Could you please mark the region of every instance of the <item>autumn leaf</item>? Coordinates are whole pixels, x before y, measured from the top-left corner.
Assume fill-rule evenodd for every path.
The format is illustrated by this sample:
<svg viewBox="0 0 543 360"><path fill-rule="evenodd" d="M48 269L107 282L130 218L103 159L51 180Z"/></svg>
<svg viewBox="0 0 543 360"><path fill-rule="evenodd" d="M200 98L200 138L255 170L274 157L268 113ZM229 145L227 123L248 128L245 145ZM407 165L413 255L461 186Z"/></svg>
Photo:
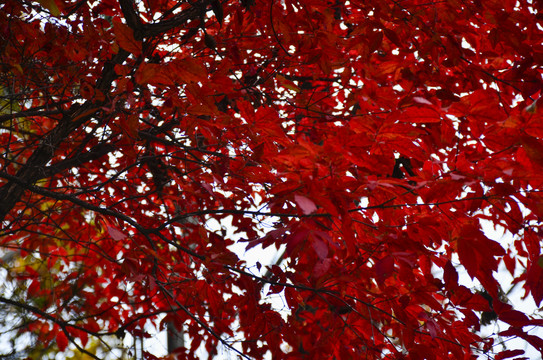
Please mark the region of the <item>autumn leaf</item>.
<svg viewBox="0 0 543 360"><path fill-rule="evenodd" d="M426 107L411 106L401 111L401 112L398 118L400 121L412 123L438 123L441 121L441 117L440 113L432 108Z"/></svg>
<svg viewBox="0 0 543 360"><path fill-rule="evenodd" d="M107 229L109 234L113 239L118 241L121 240L125 239L127 236L119 230L113 226L109 225L108 224Z"/></svg>
<svg viewBox="0 0 543 360"><path fill-rule="evenodd" d="M504 249L496 242L487 238L478 227L473 224L468 223L463 226L458 241L458 254L460 261L472 278L476 278L481 282L485 289L493 294L497 294L497 283L491 274L498 269L498 257L505 255Z"/></svg>
<svg viewBox="0 0 543 360"><path fill-rule="evenodd" d="M459 276L458 273L452 264L451 261L447 261L447 262L444 268L444 274L443 276L445 284L449 289L453 289L457 287L458 285Z"/></svg>
<svg viewBox="0 0 543 360"><path fill-rule="evenodd" d="M519 350L508 350L502 351L495 356L494 358L495 360L499 360L511 358L516 356L523 355L525 352L525 350L517 349Z"/></svg>
<svg viewBox="0 0 543 360"><path fill-rule="evenodd" d="M386 279L392 275L394 271L394 260L392 256L387 256L378 260L375 264L375 269L377 282L381 285L383 285Z"/></svg>
<svg viewBox="0 0 543 360"><path fill-rule="evenodd" d="M312 239L311 244L316 253L320 260L325 260L328 254L328 246L325 241L317 236L313 236Z"/></svg>
<svg viewBox="0 0 543 360"><path fill-rule="evenodd" d="M57 4L56 0L38 0L39 3L44 7L49 10L49 11L52 15L56 17L60 16L61 12Z"/></svg>
<svg viewBox="0 0 543 360"><path fill-rule="evenodd" d="M530 263L527 270L525 287L529 290L537 306L539 306L543 300L543 268L541 259L543 259L543 257L539 257L538 261L534 261Z"/></svg>
<svg viewBox="0 0 543 360"><path fill-rule="evenodd" d="M439 1L435 3L366 1L235 1L103 0L94 2L50 0L30 2L5 0L0 7L0 70L0 221L6 225L0 236L0 258L7 292L0 301L21 316L0 318L0 327L18 329L0 336L0 341L29 345L20 352L35 355L34 343L58 351L58 357L80 357L84 345L88 354L138 353L125 337L154 338L158 329L183 331L184 346L171 354L148 352L143 357L193 357L203 348L212 358L220 350L227 357L310 359L445 359L537 357L543 350L543 340L526 331L543 320L503 298L503 289L532 297L538 306L543 300L543 265L541 246L543 135L539 105L543 79L540 69L542 36L532 1L461 1ZM481 321L506 323L511 327L498 334L480 335ZM524 354L499 336L513 337L531 347ZM492 229L515 235L500 239ZM461 276L463 270L477 285Z"/></svg>
<svg viewBox="0 0 543 360"><path fill-rule="evenodd" d="M323 258L325 259L320 259L315 265L314 269L313 270L313 275L315 278L319 278L326 274L330 268L330 266L332 262L332 260L328 258Z"/></svg>
<svg viewBox="0 0 543 360"><path fill-rule="evenodd" d="M116 40L120 47L127 51L128 51L135 55L136 57L141 55L141 42L137 41L134 37L134 31L127 25L121 22L118 18L113 18L113 25L114 31L116 38Z"/></svg>
<svg viewBox="0 0 543 360"><path fill-rule="evenodd" d="M533 137L529 136L524 136L521 141L522 142L523 148L528 156L534 163L539 165L543 164L543 145L540 141Z"/></svg>
<svg viewBox="0 0 543 360"><path fill-rule="evenodd" d="M197 82L207 77L207 72L204 66L195 59L189 58L184 58L173 62L169 64L169 72L168 76L174 76L180 83Z"/></svg>
<svg viewBox="0 0 543 360"><path fill-rule="evenodd" d="M60 351L65 351L68 346L68 339L64 331L59 331L56 336L56 339L57 345Z"/></svg>
<svg viewBox="0 0 543 360"><path fill-rule="evenodd" d="M296 202L300 207L302 210L304 214L308 215L316 211L317 210L317 206L311 200L304 196L296 194L294 197Z"/></svg>
<svg viewBox="0 0 543 360"><path fill-rule="evenodd" d="M147 84L158 85L176 85L172 78L165 69L165 67L157 64L142 63L139 67L136 73L135 78L136 82L143 85Z"/></svg>

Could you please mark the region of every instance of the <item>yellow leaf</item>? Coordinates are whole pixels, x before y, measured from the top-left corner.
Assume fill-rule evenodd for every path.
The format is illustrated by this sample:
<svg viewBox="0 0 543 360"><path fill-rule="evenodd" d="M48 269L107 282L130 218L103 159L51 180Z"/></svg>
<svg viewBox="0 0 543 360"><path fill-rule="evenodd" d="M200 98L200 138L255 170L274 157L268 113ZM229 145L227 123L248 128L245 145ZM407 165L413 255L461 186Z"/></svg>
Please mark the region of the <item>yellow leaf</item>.
<svg viewBox="0 0 543 360"><path fill-rule="evenodd" d="M541 98L539 98L535 100L531 105L527 106L524 110L529 113L533 114L537 113L538 107L538 103L540 99Z"/></svg>
<svg viewBox="0 0 543 360"><path fill-rule="evenodd" d="M291 81L287 79L281 75L276 75L276 79L279 85L283 87L298 93L300 92L300 89Z"/></svg>
<svg viewBox="0 0 543 360"><path fill-rule="evenodd" d="M512 115L507 118L503 124L503 127L507 128L511 128L516 129L521 128L524 124L522 117L517 115Z"/></svg>
<svg viewBox="0 0 543 360"><path fill-rule="evenodd" d="M12 68L13 69L14 69L22 75L24 74L23 70L20 64L18 63L13 63L11 64Z"/></svg>
<svg viewBox="0 0 543 360"><path fill-rule="evenodd" d="M39 3L50 12L53 16L57 17L60 15L60 11L55 1L56 0L38 0Z"/></svg>
<svg viewBox="0 0 543 360"><path fill-rule="evenodd" d="M9 92L5 87L1 86L0 87L0 115L2 115L11 114L15 112L19 112L21 110L19 104L15 101L10 100L9 97Z"/></svg>

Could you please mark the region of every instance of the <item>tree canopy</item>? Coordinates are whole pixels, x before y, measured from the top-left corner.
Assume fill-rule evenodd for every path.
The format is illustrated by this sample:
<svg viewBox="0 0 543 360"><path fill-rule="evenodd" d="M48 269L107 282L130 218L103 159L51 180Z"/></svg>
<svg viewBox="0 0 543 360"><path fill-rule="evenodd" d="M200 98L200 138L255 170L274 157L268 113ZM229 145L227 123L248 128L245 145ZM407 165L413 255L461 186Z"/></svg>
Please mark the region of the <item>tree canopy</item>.
<svg viewBox="0 0 543 360"><path fill-rule="evenodd" d="M543 340L528 331L543 324L538 315L526 314L507 301L507 292L516 285L539 306L543 299L543 257L541 253L543 206L543 124L538 102L542 89L543 25L541 0L334 0L37 0L6 0L0 6L0 245L5 276L14 286L0 297L1 303L24 314L16 335L28 333L61 352L71 350L91 358L109 358L95 346L129 335L147 337L146 323L161 331L169 323L184 330L189 341L177 354L192 360L200 346L212 356L220 344L246 359L421 359L522 358L523 350L502 345L504 340L518 337L543 354ZM249 264L231 245L243 243L247 249L261 246L283 254L275 264ZM502 241L483 230L483 223L507 234L511 241ZM500 319L500 328L489 336L480 332L481 326ZM458 278L464 270L479 286L469 287ZM498 268L512 277L511 284L496 281ZM280 295L280 308L268 299Z"/></svg>

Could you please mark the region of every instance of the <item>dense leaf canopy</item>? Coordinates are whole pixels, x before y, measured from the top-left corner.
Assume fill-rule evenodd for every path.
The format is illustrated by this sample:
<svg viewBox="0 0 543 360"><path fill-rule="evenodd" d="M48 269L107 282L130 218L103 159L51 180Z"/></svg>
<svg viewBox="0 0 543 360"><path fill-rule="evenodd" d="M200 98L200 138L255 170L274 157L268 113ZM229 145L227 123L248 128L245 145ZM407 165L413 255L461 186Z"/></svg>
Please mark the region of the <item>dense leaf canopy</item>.
<svg viewBox="0 0 543 360"><path fill-rule="evenodd" d="M5 277L15 286L0 297L0 302L26 315L17 334L29 333L61 352L70 349L94 358L109 357L95 346L126 334L145 337L151 323L160 331L169 322L184 330L190 340L178 353L190 360L201 345L212 356L219 345L250 359L466 359L482 355L502 359L522 355L524 351L501 346L501 339L522 338L543 355L543 340L527 332L543 324L543 320L522 312L507 300L506 293L516 285L539 306L543 299L543 258L541 252L543 205L543 122L537 100L542 89L543 29L540 0L349 0L181 0L6 0L0 6L0 242ZM283 253L275 265L247 263L231 246L236 243ZM483 337L480 324L501 319L500 330ZM484 223L506 232L509 242L483 231ZM468 287L458 276L464 270L479 286ZM496 281L498 267L513 279L510 284ZM280 295L281 307L268 299Z"/></svg>

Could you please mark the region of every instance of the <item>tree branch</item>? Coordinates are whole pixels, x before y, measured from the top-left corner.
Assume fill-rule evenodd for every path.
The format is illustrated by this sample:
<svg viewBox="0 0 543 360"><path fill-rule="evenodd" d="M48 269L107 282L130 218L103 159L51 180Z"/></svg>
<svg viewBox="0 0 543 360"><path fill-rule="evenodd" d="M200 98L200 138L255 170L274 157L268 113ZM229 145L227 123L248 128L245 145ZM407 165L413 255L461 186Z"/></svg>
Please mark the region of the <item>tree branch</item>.
<svg viewBox="0 0 543 360"><path fill-rule="evenodd" d="M142 40L137 38L142 36L139 33L142 25L140 18L136 12L135 8L135 4L133 0L119 0L119 3L124 16L128 26L134 30L134 36L136 40Z"/></svg>
<svg viewBox="0 0 543 360"><path fill-rule="evenodd" d="M45 167L42 178L47 178L59 173L65 170L73 168L81 165L90 161L96 160L109 153L115 150L115 146L111 144L101 143L86 152L80 153L77 155L46 167Z"/></svg>
<svg viewBox="0 0 543 360"><path fill-rule="evenodd" d="M185 10L171 18L157 23L149 24L142 24L142 32L144 37L151 37L159 35L164 33L175 28L185 24L190 21L199 17L202 13L206 9L210 2L208 1L200 1L193 4L191 8Z"/></svg>
<svg viewBox="0 0 543 360"><path fill-rule="evenodd" d="M32 184L45 176L45 167L53 157L57 148L73 131L93 117L101 108L104 104L106 100L96 102L88 100L84 105L75 104L67 111L54 129L48 134L44 138L15 176L22 184ZM20 199L26 187L12 181L10 181L0 188L0 222L4 220L6 216ZM114 70L115 65L120 64L128 57L129 53L124 50L120 49L113 59L105 64L103 69L102 76L97 83L97 89L101 90L103 93L107 93L113 81L117 76Z"/></svg>

